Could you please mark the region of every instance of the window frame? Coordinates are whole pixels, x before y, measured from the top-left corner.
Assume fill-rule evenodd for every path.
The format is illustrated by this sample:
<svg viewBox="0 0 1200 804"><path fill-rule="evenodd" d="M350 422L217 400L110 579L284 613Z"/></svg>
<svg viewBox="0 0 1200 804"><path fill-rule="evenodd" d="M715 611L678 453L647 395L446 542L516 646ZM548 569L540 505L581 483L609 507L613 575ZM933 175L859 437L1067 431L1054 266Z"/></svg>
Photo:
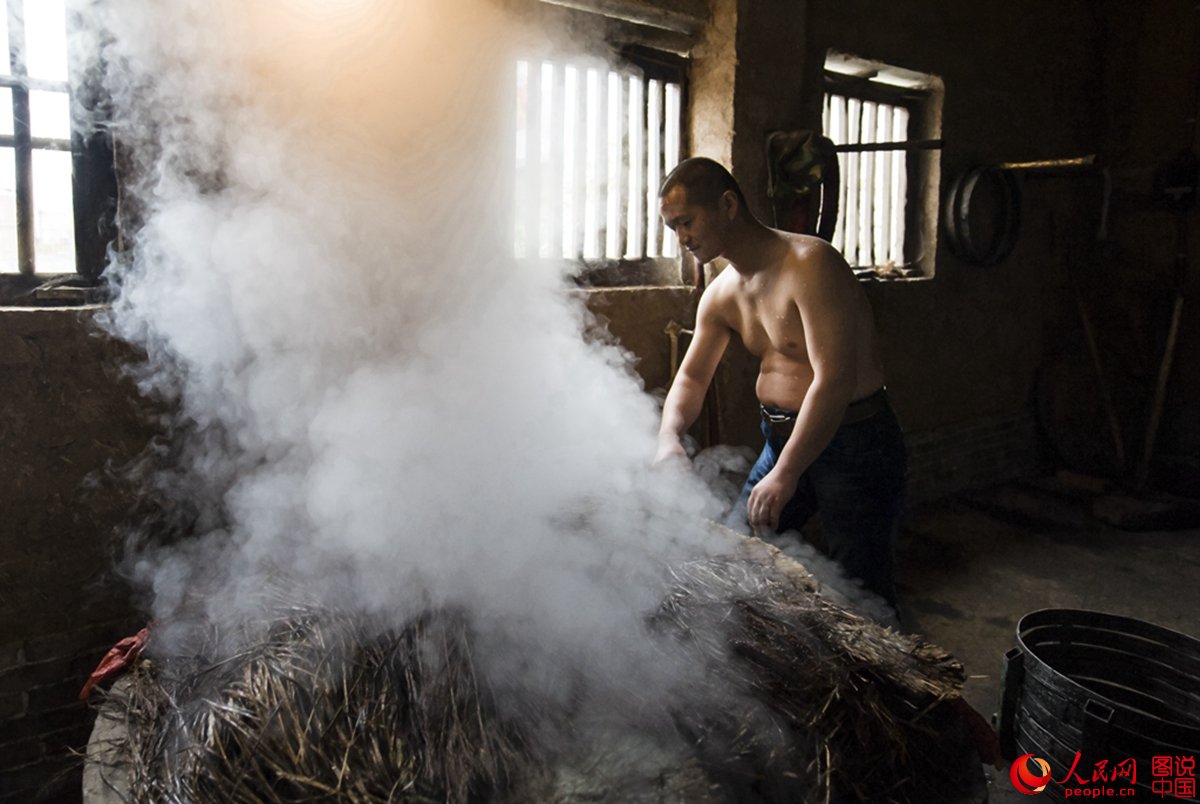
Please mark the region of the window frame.
<svg viewBox="0 0 1200 804"><path fill-rule="evenodd" d="M679 286L687 284L686 265L681 249L673 256L645 256L638 258L575 258L528 256L516 257L517 262L528 270L555 271L580 288L603 288L649 286ZM594 61L616 71L627 69L640 73L644 84L653 80L679 85L679 160L685 159L690 150L690 131L686 124L689 99L689 61L685 56L639 44L630 43L568 52L524 52L520 58L531 63L550 62ZM665 165L661 179L674 165Z"/></svg>
<svg viewBox="0 0 1200 804"><path fill-rule="evenodd" d="M934 276L937 235L938 198L940 177L940 155L944 142L941 137L941 111L945 89L939 77L851 56L831 49L827 52L822 84L822 109L831 94L866 102L882 103L906 109L909 115L908 132L902 147L879 149L872 143L834 145L835 153L903 152L907 154L905 169L906 181L903 253L906 261L890 269L880 264L852 266L857 276L863 279L894 280L928 279ZM912 87L875 80L883 70L914 76ZM854 74L828 69L829 61L834 58L857 69ZM839 172L844 175L844 165L839 164Z"/></svg>
<svg viewBox="0 0 1200 804"><path fill-rule="evenodd" d="M9 74L0 76L0 87L11 90L13 135L0 135L0 147L12 147L15 161L18 271L0 273L0 305L60 306L91 303L102 300L101 275L106 265L109 246L116 238L116 201L118 190L111 135L106 129L100 64L81 65L70 50L71 32L81 26L81 11L66 3L67 81L52 81L29 76L24 56L24 0L7 0L3 11L7 16ZM74 272L38 272L35 242L32 173L33 153L39 150L63 151L71 154L72 225L74 232ZM31 91L65 92L70 110L70 139L32 137L29 108Z"/></svg>

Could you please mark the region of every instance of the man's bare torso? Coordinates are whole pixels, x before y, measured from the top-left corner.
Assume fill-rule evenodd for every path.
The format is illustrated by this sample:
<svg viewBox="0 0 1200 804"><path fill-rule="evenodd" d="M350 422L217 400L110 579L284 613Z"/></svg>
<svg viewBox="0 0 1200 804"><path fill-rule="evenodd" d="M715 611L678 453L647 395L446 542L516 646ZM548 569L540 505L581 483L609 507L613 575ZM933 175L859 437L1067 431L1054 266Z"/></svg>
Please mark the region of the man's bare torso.
<svg viewBox="0 0 1200 804"><path fill-rule="evenodd" d="M843 296L849 300L839 309L810 309L809 316L835 316L842 334L853 339L854 383L853 400L865 397L885 384L870 305L861 287L844 262L820 251L832 248L816 238L780 233L780 256L747 277L731 266L720 274L709 289L713 295L714 311L725 325L740 336L747 349L761 360L755 394L763 404L798 411L815 377L800 302L807 286L815 280L814 272L831 272L821 279L853 285Z"/></svg>

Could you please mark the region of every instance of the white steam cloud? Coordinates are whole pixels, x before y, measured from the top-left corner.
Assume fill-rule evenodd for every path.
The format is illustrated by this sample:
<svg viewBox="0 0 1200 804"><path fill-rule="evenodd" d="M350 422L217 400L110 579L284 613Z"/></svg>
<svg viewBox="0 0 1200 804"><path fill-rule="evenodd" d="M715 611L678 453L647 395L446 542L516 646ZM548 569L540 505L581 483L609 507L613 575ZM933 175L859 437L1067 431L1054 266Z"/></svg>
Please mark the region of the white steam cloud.
<svg viewBox="0 0 1200 804"><path fill-rule="evenodd" d="M525 33L497 3L486 0L109 0L86 9L113 99L117 153L130 178L124 205L142 220L131 250L110 269L121 290L107 326L149 353L145 387L172 394L191 433L188 475L196 495L217 488L221 511L198 540L144 556L139 571L154 590L154 615L166 624L179 616L187 592L203 581L204 618L219 625L251 622L262 616L261 592L271 578L287 577L309 600L406 619L431 604L463 606L535 654L617 676L635 654L641 619L660 599L663 565L714 548L701 542L712 503L699 482L683 473L650 470L658 412L630 370L627 355L613 345L586 343L587 311L564 293L560 281L510 259L512 58Z"/></svg>

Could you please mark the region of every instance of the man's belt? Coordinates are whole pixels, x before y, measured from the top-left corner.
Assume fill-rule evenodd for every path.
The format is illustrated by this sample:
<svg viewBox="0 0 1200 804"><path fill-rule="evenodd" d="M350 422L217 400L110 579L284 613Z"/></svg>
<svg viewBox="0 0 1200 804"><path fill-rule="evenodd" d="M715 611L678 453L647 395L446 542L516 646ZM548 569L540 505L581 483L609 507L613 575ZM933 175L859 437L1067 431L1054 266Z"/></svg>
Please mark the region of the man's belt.
<svg viewBox="0 0 1200 804"><path fill-rule="evenodd" d="M842 425L851 424L868 419L887 409L889 405L885 387L882 387L873 393L849 404L841 422Z"/></svg>
<svg viewBox="0 0 1200 804"><path fill-rule="evenodd" d="M848 405L839 426L856 423L870 418L888 408L889 405L885 388L879 390ZM761 416L772 434L785 441L790 435L797 419L798 412L768 406L760 404Z"/></svg>

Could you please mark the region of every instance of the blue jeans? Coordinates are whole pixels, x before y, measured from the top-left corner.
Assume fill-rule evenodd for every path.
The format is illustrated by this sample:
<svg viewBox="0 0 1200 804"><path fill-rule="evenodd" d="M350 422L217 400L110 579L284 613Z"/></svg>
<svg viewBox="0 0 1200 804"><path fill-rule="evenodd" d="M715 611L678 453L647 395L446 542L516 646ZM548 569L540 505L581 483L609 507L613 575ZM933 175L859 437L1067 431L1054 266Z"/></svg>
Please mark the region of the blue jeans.
<svg viewBox="0 0 1200 804"><path fill-rule="evenodd" d="M851 577L861 579L865 587L879 595L896 609L895 568L895 544L903 505L907 459L901 428L889 404L867 419L841 425L831 441L801 477L795 494L782 508L778 531L798 530L819 510L822 515L822 531L828 554ZM786 440L775 434L764 420L762 428L766 442L742 489L741 495L726 520L726 526L743 533L748 533L747 502L753 488L775 465Z"/></svg>

